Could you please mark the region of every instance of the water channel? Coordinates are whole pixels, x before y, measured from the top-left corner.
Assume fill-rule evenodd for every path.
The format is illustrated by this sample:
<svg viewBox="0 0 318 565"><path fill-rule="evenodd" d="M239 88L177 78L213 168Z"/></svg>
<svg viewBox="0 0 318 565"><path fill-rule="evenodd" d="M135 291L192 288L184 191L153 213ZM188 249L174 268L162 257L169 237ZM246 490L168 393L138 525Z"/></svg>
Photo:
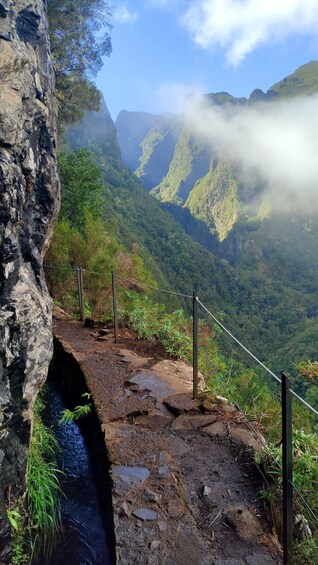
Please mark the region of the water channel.
<svg viewBox="0 0 318 565"><path fill-rule="evenodd" d="M62 360L63 370L58 370L60 360L55 357L47 388L47 423L52 426L56 437L61 447L59 458L60 469L64 472L61 476L61 488L64 494L61 500L61 506L63 533L48 565L111 565L115 564L113 529L113 518L110 495L107 455L102 434L98 420L94 411L80 421L63 424L59 424L63 409L87 402L80 393L86 388L81 374L76 375L76 371ZM67 369L71 370L71 379L67 374Z"/></svg>

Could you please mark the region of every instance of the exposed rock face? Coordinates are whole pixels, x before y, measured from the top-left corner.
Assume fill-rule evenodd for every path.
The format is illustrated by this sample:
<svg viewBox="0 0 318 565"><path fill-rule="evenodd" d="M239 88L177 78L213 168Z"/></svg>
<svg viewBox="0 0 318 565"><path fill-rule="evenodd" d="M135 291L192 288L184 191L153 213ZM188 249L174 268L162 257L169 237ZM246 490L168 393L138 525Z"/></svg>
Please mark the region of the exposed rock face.
<svg viewBox="0 0 318 565"><path fill-rule="evenodd" d="M53 75L50 62L47 34L46 4L41 0L0 0L0 305L0 482L0 562L8 562L7 549L8 526L4 510L4 504L10 495L12 501L24 491L25 472L32 418L32 408L38 391L45 379L52 350L51 327L51 305L43 275L42 265L43 257L49 241L58 206L59 185L55 157L55 128L56 114L53 95Z"/></svg>

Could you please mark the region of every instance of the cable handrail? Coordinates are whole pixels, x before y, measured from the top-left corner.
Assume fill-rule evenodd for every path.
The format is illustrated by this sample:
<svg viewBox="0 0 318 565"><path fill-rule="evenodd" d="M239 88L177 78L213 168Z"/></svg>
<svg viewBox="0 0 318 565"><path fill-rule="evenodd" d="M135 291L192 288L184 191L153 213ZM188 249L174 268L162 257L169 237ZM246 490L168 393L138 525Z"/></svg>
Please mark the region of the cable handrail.
<svg viewBox="0 0 318 565"><path fill-rule="evenodd" d="M199 321L198 304L207 313L222 330L281 386L282 430L282 440L283 444L282 457L282 466L276 461L278 468L282 470L283 488L283 516L284 526L283 545L284 563L289 563L293 552L293 491L297 493L300 499L312 518L318 524L318 517L293 482L293 447L292 396L318 417L318 411L294 391L290 387L289 380L282 371L280 378L255 355L203 304L194 291L190 295L142 283L136 279L121 276L111 271L112 280L115 338L117 344L118 327L116 289L116 279L138 285L144 288L185 298L192 298L193 310L193 399L198 398L198 325ZM81 316L81 320L84 320L84 312L83 271L101 276L102 273L85 269L81 267L57 267L50 265L42 265L47 268L63 270L73 268L76 274Z"/></svg>
<svg viewBox="0 0 318 565"><path fill-rule="evenodd" d="M148 288L166 293L187 298L192 298L192 295L180 293L174 291L163 289L162 288L144 284L145 283L140 283L140 281L133 279L126 278L116 274L116 279L119 279L138 284L139 285L143 287Z"/></svg>
<svg viewBox="0 0 318 565"><path fill-rule="evenodd" d="M249 355L265 370L281 385L281 379L276 375L246 347L217 319L206 307L199 299L198 297L194 297L200 305L212 318L240 347ZM290 393L302 403L318 417L318 411L313 407L306 401L290 388L289 389Z"/></svg>
<svg viewBox="0 0 318 565"><path fill-rule="evenodd" d="M242 348L260 365L272 376L281 384L281 379L274 373L263 363L247 348L221 323L206 307L199 299L197 296L196 299L200 305L214 320L238 345Z"/></svg>
<svg viewBox="0 0 318 565"><path fill-rule="evenodd" d="M225 327L222 323L201 301L196 295L195 299L198 303L215 322L251 357L269 374L281 385L281 379L272 371L259 359L239 340ZM193 298L193 295L181 293L174 291L160 288L142 283L136 279L132 279L115 274L116 278L122 280L132 283L137 284L142 287L169 294L186 298ZM55 266L44 264L42 267L54 269L66 270L70 267L75 270L80 269L84 272L87 272L92 274L101 275L101 272L94 271L83 268L69 266L69 267ZM318 417L318 410L311 406L308 402L298 395L295 391L290 388L289 391L296 399L304 405Z"/></svg>

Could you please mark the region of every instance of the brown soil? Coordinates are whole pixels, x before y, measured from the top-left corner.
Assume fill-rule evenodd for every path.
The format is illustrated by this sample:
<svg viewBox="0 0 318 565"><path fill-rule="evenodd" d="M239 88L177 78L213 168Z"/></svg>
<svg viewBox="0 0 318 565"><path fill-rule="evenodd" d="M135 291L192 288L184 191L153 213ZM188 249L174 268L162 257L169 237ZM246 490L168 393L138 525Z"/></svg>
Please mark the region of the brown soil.
<svg viewBox="0 0 318 565"><path fill-rule="evenodd" d="M246 428L242 415L225 403L209 409L191 401L191 393L184 393L167 400L168 407L160 403L146 390L128 382L131 378L142 374L147 376L157 362L168 358L160 344L140 341L134 332L124 328L120 329L118 343L114 343L113 332L101 337L98 328L83 327L82 323L70 319L60 311L55 311L53 323L55 336L66 351L76 359L84 375L105 434L105 440L111 465L113 484L112 496L113 501L117 558L119 565L145 564L188 565L269 565L280 562L280 553L271 535L264 510L257 498L261 478L252 463L252 449L241 443L235 443L231 438L231 430ZM140 482L116 477L123 467L145 469L148 476ZM242 529L229 517L232 511L238 518L251 521ZM155 518L137 517L140 508L155 511ZM128 357L121 350L133 351L137 356Z"/></svg>

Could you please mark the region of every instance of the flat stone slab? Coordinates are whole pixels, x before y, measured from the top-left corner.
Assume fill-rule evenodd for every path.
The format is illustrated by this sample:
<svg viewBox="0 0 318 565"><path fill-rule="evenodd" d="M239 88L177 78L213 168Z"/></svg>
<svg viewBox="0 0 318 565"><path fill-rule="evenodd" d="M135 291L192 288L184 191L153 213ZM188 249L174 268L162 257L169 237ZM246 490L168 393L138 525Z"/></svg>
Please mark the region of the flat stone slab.
<svg viewBox="0 0 318 565"><path fill-rule="evenodd" d="M146 481L150 474L150 472L147 468L143 467L116 466L112 466L112 473L113 477L119 479L125 483L127 483L131 486L139 487Z"/></svg>
<svg viewBox="0 0 318 565"><path fill-rule="evenodd" d="M162 402L165 398L177 393L185 393L192 390L192 384L186 382L174 374L165 373L163 369L159 371L152 369L140 369L139 372L125 382L127 387L137 393L145 393L145 396L154 399L156 403L156 408L166 413L166 409Z"/></svg>
<svg viewBox="0 0 318 565"><path fill-rule="evenodd" d="M135 424L136 424L153 431L162 431L162 429L170 426L173 417L160 414L150 414L152 415L138 416L135 419Z"/></svg>
<svg viewBox="0 0 318 565"><path fill-rule="evenodd" d="M208 426L201 428L201 430L205 433L212 436L216 436L225 437L227 434L227 428L223 421L217 421L216 422Z"/></svg>
<svg viewBox="0 0 318 565"><path fill-rule="evenodd" d="M168 360L163 360L153 366L152 369L159 374L162 374L173 379L174 381L179 383L180 385L192 390L193 386L193 368L189 365L182 361L178 360L174 361ZM204 384L204 379L202 373L199 372L198 375L199 384Z"/></svg>
<svg viewBox="0 0 318 565"><path fill-rule="evenodd" d="M250 447L257 451L261 449L261 447L256 438L255 438L253 433L245 429L240 428L230 427L230 431L229 434L231 438L235 443L242 444L246 446Z"/></svg>
<svg viewBox="0 0 318 565"><path fill-rule="evenodd" d="M157 519L158 518L158 514L154 511L150 509L146 508L137 508L132 514L139 519L140 519L144 521L152 521Z"/></svg>
<svg viewBox="0 0 318 565"><path fill-rule="evenodd" d="M128 364L132 365L133 368L138 368L143 366L147 364L151 359L152 358L144 358L133 352L129 350L125 349L120 349L118 353L119 356L122 357L122 361Z"/></svg>
<svg viewBox="0 0 318 565"><path fill-rule="evenodd" d="M163 401L166 406L174 413L179 414L190 412L199 412L201 403L200 400L193 400L192 391L191 392L187 392L175 394L166 397Z"/></svg>
<svg viewBox="0 0 318 565"><path fill-rule="evenodd" d="M195 430L213 423L217 420L217 414L199 415L186 415L182 414L176 418L173 422L171 426L171 431L188 431Z"/></svg>
<svg viewBox="0 0 318 565"><path fill-rule="evenodd" d="M172 455L173 457L178 458L179 458L190 450L190 447L186 442L179 438L174 436L175 435L170 435L168 439L169 443L169 451Z"/></svg>
<svg viewBox="0 0 318 565"><path fill-rule="evenodd" d="M113 442L117 440L123 439L127 439L131 438L134 434L134 430L133 426L129 424L117 423L110 422L110 423L103 424L102 428L104 432L106 441L108 442Z"/></svg>

